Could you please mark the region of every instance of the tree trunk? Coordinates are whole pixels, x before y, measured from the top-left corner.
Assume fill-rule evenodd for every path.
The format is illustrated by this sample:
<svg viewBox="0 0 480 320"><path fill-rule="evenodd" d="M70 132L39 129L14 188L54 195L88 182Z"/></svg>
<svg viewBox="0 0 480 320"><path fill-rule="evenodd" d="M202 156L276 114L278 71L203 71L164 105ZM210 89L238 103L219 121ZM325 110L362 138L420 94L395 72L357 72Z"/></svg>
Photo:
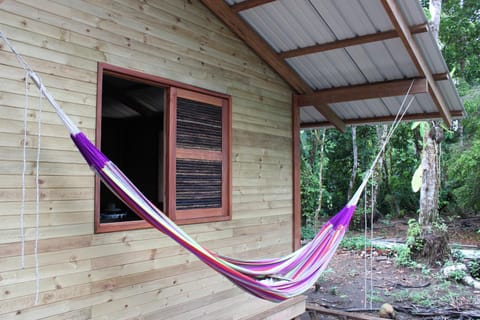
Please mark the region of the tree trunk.
<svg viewBox="0 0 480 320"><path fill-rule="evenodd" d="M443 138L443 132L436 121L432 121L429 131L424 133L423 141L422 162L421 162L423 171L422 184L420 191L420 211L418 220L421 230L419 242L422 244L420 252L414 252L415 257L424 260L429 264L434 264L437 262L442 262L449 258L450 252L448 245L449 238L446 228L441 226L438 209L440 174L439 144ZM430 0L429 8L432 18L430 25L431 30L438 43L438 35L440 24L440 17L442 0Z"/></svg>
<svg viewBox="0 0 480 320"><path fill-rule="evenodd" d="M318 130L316 133L317 139L319 139L320 141L320 160L318 178L319 176L319 192L318 205L316 210L314 214L314 230L318 230L321 226L320 220L320 216L322 204L323 186L323 175L324 157L325 151L324 153L325 139L325 129L322 129L321 139L319 137L320 132L319 134Z"/></svg>
<svg viewBox="0 0 480 320"><path fill-rule="evenodd" d="M352 173L348 189L347 196L347 201L349 201L352 195L355 184L356 177L358 169L358 149L356 139L356 127L352 127L352 142L353 160L353 164Z"/></svg>
<svg viewBox="0 0 480 320"><path fill-rule="evenodd" d="M429 9L432 19L429 24L430 26L430 30L434 37L438 44L439 35L440 21L441 16L440 16L442 4L442 0L430 0L429 5Z"/></svg>
<svg viewBox="0 0 480 320"><path fill-rule="evenodd" d="M382 180L382 173L384 165L384 161L385 149L380 156L374 169L372 180L373 185L371 195L370 194L371 199L370 204L373 209L375 208L377 201L377 197L379 186ZM388 132L388 125L376 126L376 128L379 148L381 148L385 142ZM377 216L375 211L372 216Z"/></svg>
<svg viewBox="0 0 480 320"><path fill-rule="evenodd" d="M437 142L439 138L437 132L441 130L433 121L430 130L424 134L422 160L421 164L423 169L422 184L420 191L420 206L419 223L421 227L429 227L435 222L437 222L439 217L438 212L439 179L439 161L438 157L439 153L439 146Z"/></svg>
<svg viewBox="0 0 480 320"><path fill-rule="evenodd" d="M438 220L438 206L439 184L439 149L438 144L441 140L440 133L440 129L436 122L432 121L429 131L424 133L423 141L422 162L423 175L420 193L420 204L419 223L422 228L429 227ZM436 40L438 41L438 35L440 24L440 17L442 0L430 0L429 5L429 10L432 17L430 24L430 28Z"/></svg>

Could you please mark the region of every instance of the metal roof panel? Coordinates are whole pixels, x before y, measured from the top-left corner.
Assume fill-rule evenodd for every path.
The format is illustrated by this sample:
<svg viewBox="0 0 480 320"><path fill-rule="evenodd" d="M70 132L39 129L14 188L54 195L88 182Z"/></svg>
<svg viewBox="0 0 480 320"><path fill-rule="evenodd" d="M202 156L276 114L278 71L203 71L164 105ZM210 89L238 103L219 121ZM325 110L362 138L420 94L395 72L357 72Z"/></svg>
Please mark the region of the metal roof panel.
<svg viewBox="0 0 480 320"><path fill-rule="evenodd" d="M330 42L395 29L380 0L277 0L239 12L240 16L278 53ZM320 52L286 59L286 61L313 90L320 90L330 88L418 77L419 74L400 37L391 39ZM329 104L341 119L347 120L363 118L395 116L403 97L388 97L384 98ZM414 34L414 38L432 74L447 72L447 67L434 39L430 33ZM402 0L397 3L410 27L428 22L418 0ZM451 80L436 82L450 110L463 110L461 102ZM432 113L439 112L429 94L417 94L407 114ZM314 107L303 107L300 114L302 123L317 123L327 121ZM224 0L230 5L241 2L241 0Z"/></svg>

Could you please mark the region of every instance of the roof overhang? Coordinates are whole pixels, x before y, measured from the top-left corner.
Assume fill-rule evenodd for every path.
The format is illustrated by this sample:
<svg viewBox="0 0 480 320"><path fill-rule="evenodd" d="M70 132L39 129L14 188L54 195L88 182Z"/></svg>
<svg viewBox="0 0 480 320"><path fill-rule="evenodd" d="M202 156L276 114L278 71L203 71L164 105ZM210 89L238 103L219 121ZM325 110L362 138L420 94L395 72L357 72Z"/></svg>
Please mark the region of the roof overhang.
<svg viewBox="0 0 480 320"><path fill-rule="evenodd" d="M300 0L296 1L266 0L201 0L204 4L259 56L287 82L298 96L301 128L333 126L343 131L346 125L357 125L392 121L397 113L404 95L408 92L416 97L404 118L412 120L431 119L441 119L450 126L453 119L463 117L463 107L437 44L429 32L426 18L417 0L370 0L366 1L352 0Z"/></svg>

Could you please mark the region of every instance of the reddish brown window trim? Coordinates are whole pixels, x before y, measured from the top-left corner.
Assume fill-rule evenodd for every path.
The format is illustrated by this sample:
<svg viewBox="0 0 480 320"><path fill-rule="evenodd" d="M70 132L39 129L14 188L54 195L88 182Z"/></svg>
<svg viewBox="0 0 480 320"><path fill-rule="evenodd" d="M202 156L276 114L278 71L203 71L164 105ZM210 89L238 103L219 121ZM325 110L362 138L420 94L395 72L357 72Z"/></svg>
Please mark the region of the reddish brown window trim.
<svg viewBox="0 0 480 320"><path fill-rule="evenodd" d="M178 224L188 224L231 220L231 137L232 125L231 96L211 91L164 78L99 62L97 78L96 141L97 148L101 146L102 111L102 87L104 74L132 81L141 82L166 89L165 110L165 145L166 149L165 164L165 213ZM193 158L198 159L222 159L222 208L179 210L175 209L175 180L176 176L175 165L177 158ZM176 148L176 130L175 126L177 97L185 98L206 103L223 108L222 117L222 152L198 151ZM98 233L148 228L149 224L143 220L105 223L100 223L100 180L97 176L95 180L94 221L95 232Z"/></svg>

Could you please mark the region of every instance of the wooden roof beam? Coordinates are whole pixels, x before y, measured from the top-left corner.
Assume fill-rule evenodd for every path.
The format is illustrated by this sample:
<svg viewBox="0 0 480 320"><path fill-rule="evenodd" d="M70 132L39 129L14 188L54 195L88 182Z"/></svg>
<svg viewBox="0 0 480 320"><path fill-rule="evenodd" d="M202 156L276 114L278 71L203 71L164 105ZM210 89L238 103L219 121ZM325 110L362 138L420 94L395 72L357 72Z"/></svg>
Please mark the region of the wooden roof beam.
<svg viewBox="0 0 480 320"><path fill-rule="evenodd" d="M436 84L432 74L429 69L427 63L414 39L407 22L395 0L381 0L381 2L394 27L397 31L412 61L415 65L420 77L424 77L427 79L430 89L430 94L442 118L449 127L452 123L452 116L445 102L441 93Z"/></svg>
<svg viewBox="0 0 480 320"><path fill-rule="evenodd" d="M211 0L201 0L204 5L208 8L243 41L261 58L274 70L278 73L283 80L290 85L297 94L313 93L313 91L305 81L271 48L269 44L264 41L256 32L223 1ZM314 105L321 114L339 130L343 132L345 129L345 124L328 105Z"/></svg>
<svg viewBox="0 0 480 320"><path fill-rule="evenodd" d="M279 56L285 59L305 55L343 48L350 46L365 44L367 43L381 41L399 37L399 33L395 30L388 31L380 32L377 33L354 37L321 44L314 45L302 48L286 51L279 54ZM428 24L422 24L411 27L410 32L413 34L419 33L428 32Z"/></svg>
<svg viewBox="0 0 480 320"><path fill-rule="evenodd" d="M236 13L256 7L271 2L276 1L274 0L248 0L234 4L230 7L233 12Z"/></svg>
<svg viewBox="0 0 480 320"><path fill-rule="evenodd" d="M353 86L339 87L330 89L320 90L313 93L300 95L298 102L299 107L315 105L316 104L326 104L349 101L388 97L395 96L404 96L410 88L410 94L428 93L428 84L425 78L400 80Z"/></svg>
<svg viewBox="0 0 480 320"><path fill-rule="evenodd" d="M377 123L390 123L395 120L395 116L385 116L381 117L363 118L355 119L351 119L345 120L346 125L349 126L363 125ZM430 119L441 119L442 115L437 112L432 113L408 114L405 114L401 121L416 121ZM300 128L303 129L328 128L332 127L331 123L324 121L326 122L307 123L301 124ZM452 114L453 117L458 118L463 117L463 111L453 111Z"/></svg>

